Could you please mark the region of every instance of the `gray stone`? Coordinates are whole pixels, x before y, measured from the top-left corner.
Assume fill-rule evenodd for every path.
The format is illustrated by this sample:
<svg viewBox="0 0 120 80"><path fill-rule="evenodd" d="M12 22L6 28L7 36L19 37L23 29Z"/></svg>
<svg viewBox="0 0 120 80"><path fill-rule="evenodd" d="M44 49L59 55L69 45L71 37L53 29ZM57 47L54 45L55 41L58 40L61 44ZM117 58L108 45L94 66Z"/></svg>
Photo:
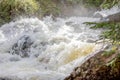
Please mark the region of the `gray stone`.
<svg viewBox="0 0 120 80"><path fill-rule="evenodd" d="M10 51L10 53L20 55L22 57L29 57L29 54L30 48L33 43L33 42L29 36L25 35L21 37L17 42L18 43L15 43Z"/></svg>

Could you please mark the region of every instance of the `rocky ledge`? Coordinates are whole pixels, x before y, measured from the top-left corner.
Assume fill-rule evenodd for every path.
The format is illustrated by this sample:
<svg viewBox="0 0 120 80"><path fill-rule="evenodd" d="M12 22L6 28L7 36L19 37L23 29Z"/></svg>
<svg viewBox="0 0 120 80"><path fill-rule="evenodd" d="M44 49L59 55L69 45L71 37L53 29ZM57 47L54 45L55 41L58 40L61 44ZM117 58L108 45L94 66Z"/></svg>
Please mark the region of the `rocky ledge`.
<svg viewBox="0 0 120 80"><path fill-rule="evenodd" d="M94 56L90 57L82 64L74 69L74 70L69 76L64 79L65 80L120 80L120 52L117 48L114 50L104 51L100 51L96 54Z"/></svg>

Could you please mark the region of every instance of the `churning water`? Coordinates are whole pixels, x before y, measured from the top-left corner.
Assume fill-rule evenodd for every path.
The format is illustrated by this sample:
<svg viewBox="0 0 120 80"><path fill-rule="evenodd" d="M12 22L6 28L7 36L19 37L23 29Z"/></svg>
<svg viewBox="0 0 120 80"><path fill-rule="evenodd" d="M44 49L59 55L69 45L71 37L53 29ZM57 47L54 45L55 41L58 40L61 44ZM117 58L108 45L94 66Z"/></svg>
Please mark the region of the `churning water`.
<svg viewBox="0 0 120 80"><path fill-rule="evenodd" d="M18 79L25 80L62 80L72 72L72 70L82 62L87 55L92 53L100 49L101 48L101 44L96 44L95 41L99 39L99 36L102 30L93 30L84 24L81 23L85 22L99 21L99 18L79 17L72 17L64 19L58 18L56 20L52 20L52 18L51 17L47 17L42 20L40 20L36 18L25 18L11 22L2 26L1 25L0 32L0 77L5 78L9 78L13 80L20 80Z"/></svg>
<svg viewBox="0 0 120 80"><path fill-rule="evenodd" d="M3 78L7 80L62 80L71 73L73 69L85 61L86 57L93 54L95 52L100 50L104 45L101 43L96 43L96 41L100 39L99 35L101 34L102 30L93 30L84 24L82 23L87 22L100 21L100 18L80 17L60 18L56 18L58 19L54 20L50 17L47 17L42 20L40 20L37 18L24 18L11 22L0 27L0 80ZM108 17L107 16L115 13L120 12L119 8L116 6L109 10L105 10L97 12L96 11L96 15L98 13L104 17Z"/></svg>

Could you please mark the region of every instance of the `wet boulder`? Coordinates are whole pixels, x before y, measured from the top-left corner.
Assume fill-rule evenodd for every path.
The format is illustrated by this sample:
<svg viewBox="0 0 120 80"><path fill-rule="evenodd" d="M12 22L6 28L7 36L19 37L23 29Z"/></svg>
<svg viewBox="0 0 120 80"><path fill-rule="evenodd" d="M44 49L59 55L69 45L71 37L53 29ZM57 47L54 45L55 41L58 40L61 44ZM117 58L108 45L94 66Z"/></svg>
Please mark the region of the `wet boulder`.
<svg viewBox="0 0 120 80"><path fill-rule="evenodd" d="M33 43L32 39L28 36L26 35L23 36L13 45L11 51L10 49L10 53L20 55L22 57L29 57L30 48Z"/></svg>
<svg viewBox="0 0 120 80"><path fill-rule="evenodd" d="M111 15L109 15L106 17L101 18L101 20L105 21L105 20L109 22L120 22L120 12L116 13Z"/></svg>
<svg viewBox="0 0 120 80"><path fill-rule="evenodd" d="M5 78L0 78L0 80L11 80L13 79Z"/></svg>
<svg viewBox="0 0 120 80"><path fill-rule="evenodd" d="M112 15L107 16L106 19L108 19L110 23L111 22L120 22L120 12Z"/></svg>
<svg viewBox="0 0 120 80"><path fill-rule="evenodd" d="M104 14L100 12L95 13L95 16L98 16L98 14L101 19L100 21L103 22L120 22L120 12L114 14L108 15Z"/></svg>
<svg viewBox="0 0 120 80"><path fill-rule="evenodd" d="M16 77L0 77L0 80L22 80Z"/></svg>

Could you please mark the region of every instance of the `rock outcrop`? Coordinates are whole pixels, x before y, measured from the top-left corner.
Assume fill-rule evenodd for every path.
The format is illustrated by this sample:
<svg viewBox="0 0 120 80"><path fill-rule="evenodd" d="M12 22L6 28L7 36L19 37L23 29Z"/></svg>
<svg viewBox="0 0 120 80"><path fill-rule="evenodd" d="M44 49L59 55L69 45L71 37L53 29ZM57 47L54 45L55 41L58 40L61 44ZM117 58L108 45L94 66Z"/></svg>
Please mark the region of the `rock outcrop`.
<svg viewBox="0 0 120 80"><path fill-rule="evenodd" d="M101 51L99 52L93 56L91 57L87 60L81 65L75 68L73 72L67 77L63 80L120 80L120 53L118 51L110 53L109 57L108 55L104 55L106 51Z"/></svg>

